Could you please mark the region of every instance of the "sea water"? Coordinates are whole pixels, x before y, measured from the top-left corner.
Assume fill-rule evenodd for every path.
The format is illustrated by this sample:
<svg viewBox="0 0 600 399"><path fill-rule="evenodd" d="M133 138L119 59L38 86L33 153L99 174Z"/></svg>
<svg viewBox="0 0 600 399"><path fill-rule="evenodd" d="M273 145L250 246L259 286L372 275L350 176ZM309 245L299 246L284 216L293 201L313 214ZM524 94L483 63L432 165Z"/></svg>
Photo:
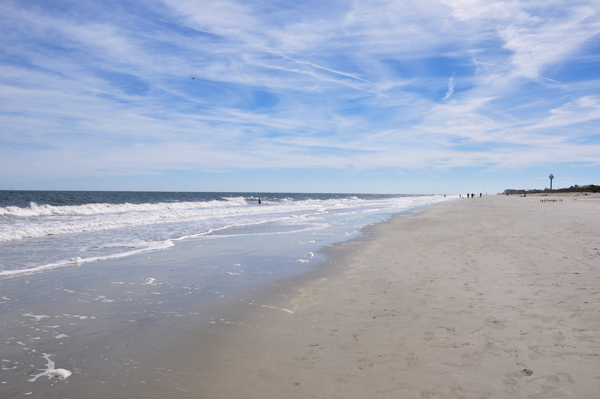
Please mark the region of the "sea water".
<svg viewBox="0 0 600 399"><path fill-rule="evenodd" d="M239 291L304 272L318 265L323 259L322 248L360 236L364 227L402 212L449 199L441 196L360 195L356 194L67 192L4 191L0 193L0 322L2 334L0 342L0 397L90 397L96 392L122 397L131 396L155 397L159 386L147 381L155 372L154 381L163 380L159 370L173 370L176 365L164 365L155 359L161 348L173 344L186 331L196 333L211 326L237 322L222 314L221 306L239 302L241 306L273 306L238 295Z"/></svg>
<svg viewBox="0 0 600 399"><path fill-rule="evenodd" d="M363 226L407 209L443 200L442 196L356 195L340 194L221 193L89 192L59 191L50 192L36 191L0 191L0 276L26 273L66 265L74 265L170 248L180 241L194 241L217 240L232 236L287 235L318 231L320 246L355 236Z"/></svg>

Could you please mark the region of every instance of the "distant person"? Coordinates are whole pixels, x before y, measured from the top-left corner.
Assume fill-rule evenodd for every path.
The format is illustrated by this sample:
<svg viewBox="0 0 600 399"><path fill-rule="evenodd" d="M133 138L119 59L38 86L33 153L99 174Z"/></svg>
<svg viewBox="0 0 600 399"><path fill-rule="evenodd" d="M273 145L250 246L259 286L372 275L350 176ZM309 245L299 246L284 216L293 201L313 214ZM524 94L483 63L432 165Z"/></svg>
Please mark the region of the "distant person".
<svg viewBox="0 0 600 399"><path fill-rule="evenodd" d="M480 193L480 199L482 197L482 193Z"/></svg>
<svg viewBox="0 0 600 399"><path fill-rule="evenodd" d="M261 204L261 198L258 199L258 204Z"/></svg>

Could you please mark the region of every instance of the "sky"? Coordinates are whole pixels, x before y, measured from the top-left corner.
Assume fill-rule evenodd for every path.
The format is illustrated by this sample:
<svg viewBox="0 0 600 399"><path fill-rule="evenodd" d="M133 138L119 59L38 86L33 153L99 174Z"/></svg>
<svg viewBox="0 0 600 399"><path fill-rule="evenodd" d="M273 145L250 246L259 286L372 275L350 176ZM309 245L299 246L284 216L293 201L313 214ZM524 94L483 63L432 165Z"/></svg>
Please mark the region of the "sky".
<svg viewBox="0 0 600 399"><path fill-rule="evenodd" d="M594 0L555 1L433 0L358 1L103 0L2 0L0 6L0 189L87 190L414 193L497 193L509 188L548 188L550 174L554 174L553 188L600 183L600 1Z"/></svg>

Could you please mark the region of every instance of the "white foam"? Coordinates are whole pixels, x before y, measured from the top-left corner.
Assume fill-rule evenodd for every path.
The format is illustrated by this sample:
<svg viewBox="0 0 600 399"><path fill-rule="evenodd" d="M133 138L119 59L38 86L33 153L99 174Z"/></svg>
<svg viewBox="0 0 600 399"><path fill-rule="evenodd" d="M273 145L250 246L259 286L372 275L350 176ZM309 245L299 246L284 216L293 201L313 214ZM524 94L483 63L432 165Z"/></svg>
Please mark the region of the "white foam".
<svg viewBox="0 0 600 399"><path fill-rule="evenodd" d="M174 245L172 240L165 240L149 242L150 241L144 241L138 240L140 241L135 241L115 243L108 243L103 245L104 248L140 248L146 250L161 249L173 246Z"/></svg>
<svg viewBox="0 0 600 399"><path fill-rule="evenodd" d="M37 320L35 321L39 321L43 318L48 318L51 316L41 315L35 315L28 313L27 314L23 314L23 316L27 317L31 317L35 319Z"/></svg>
<svg viewBox="0 0 600 399"><path fill-rule="evenodd" d="M0 277L11 277L26 274L31 274L59 267L76 264L77 265L111 259L126 257L139 253L158 250L162 249L166 249L174 245L171 240L160 241L164 244L162 245L151 245L135 250L104 256L84 258L77 257L67 261L52 263L31 268L18 269L14 270L0 270Z"/></svg>
<svg viewBox="0 0 600 399"><path fill-rule="evenodd" d="M306 227L301 229L292 230L279 232L265 232L259 233L255 232L239 234L224 234L204 237L204 239L218 239L238 237L249 236L274 235L284 235L300 233L317 230L321 230L331 226L326 223L312 223Z"/></svg>
<svg viewBox="0 0 600 399"><path fill-rule="evenodd" d="M330 199L324 200L310 199L299 201L283 201L260 207L249 205L243 197L227 198L222 201L190 202L146 204L90 204L71 206L32 205L28 208L12 207L0 207L0 215L10 216L0 230L0 241L16 240L36 237L113 229L117 228L201 220L229 217L241 218L247 216L264 220L263 216L288 213L286 217L304 218L312 215L298 212L326 212L330 209L339 209L365 206L367 202L373 205L379 204L394 208L416 206L445 200L441 196L433 197L412 197L394 198L366 201L351 197L343 199Z"/></svg>
<svg viewBox="0 0 600 399"><path fill-rule="evenodd" d="M118 228L206 219L217 216L240 215L251 213L265 213L250 210L243 198L239 199L232 198L226 201L192 202L148 204L89 204L77 206L57 206L45 205L26 208L12 207L0 208L0 216L13 216L7 221L13 221L0 229L0 241L6 241L54 235L67 234L88 231L97 231Z"/></svg>
<svg viewBox="0 0 600 399"><path fill-rule="evenodd" d="M281 310L291 314L295 313L294 312L288 309L275 307L274 306L262 305L262 307L267 308L279 310Z"/></svg>
<svg viewBox="0 0 600 399"><path fill-rule="evenodd" d="M309 260L301 259L296 260L297 263L305 263L309 262Z"/></svg>
<svg viewBox="0 0 600 399"><path fill-rule="evenodd" d="M313 252L309 252L309 253L304 256L306 257L314 257L314 253Z"/></svg>
<svg viewBox="0 0 600 399"><path fill-rule="evenodd" d="M303 214L305 215L290 215L290 218L295 219L299 219L312 218L312 216L307 214Z"/></svg>
<svg viewBox="0 0 600 399"><path fill-rule="evenodd" d="M81 320L84 320L88 318L88 316L75 315L67 314L63 314L64 317L77 318Z"/></svg>
<svg viewBox="0 0 600 399"><path fill-rule="evenodd" d="M27 380L31 382L35 382L39 377L46 376L50 379L54 377L61 379L65 379L72 375L72 372L68 370L60 368L56 369L54 361L50 360L50 355L44 353L43 356L47 361L47 366L46 364L47 369L43 372L32 377L34 378Z"/></svg>
<svg viewBox="0 0 600 399"><path fill-rule="evenodd" d="M0 216L24 217L47 216L93 215L98 214L118 214L130 212L159 212L165 210L177 210L200 209L221 208L226 207L248 205L243 197L231 197L221 201L215 200L211 201L193 202L162 203L148 204L132 204L128 203L120 204L94 203L80 205L60 206L46 205L38 205L32 202L28 208L23 208L14 206L4 207L0 207Z"/></svg>

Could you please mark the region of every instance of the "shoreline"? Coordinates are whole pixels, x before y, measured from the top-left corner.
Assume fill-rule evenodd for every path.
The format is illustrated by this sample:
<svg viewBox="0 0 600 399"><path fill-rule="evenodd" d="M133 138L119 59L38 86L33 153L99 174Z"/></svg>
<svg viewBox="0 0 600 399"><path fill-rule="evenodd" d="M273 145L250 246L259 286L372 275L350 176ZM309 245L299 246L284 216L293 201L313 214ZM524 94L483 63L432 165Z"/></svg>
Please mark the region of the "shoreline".
<svg viewBox="0 0 600 399"><path fill-rule="evenodd" d="M268 236L257 235L225 237L221 240L184 241L169 250L111 259L96 263L85 263L15 276L0 277L2 314L0 318L6 338L2 346L3 377L0 381L0 396L9 398L26 396L33 398L49 397L64 398L85 396L90 398L110 396L151 399L174 395L178 398L198 397L194 390L187 394L185 388L197 381L198 357L193 358L181 369L181 359L170 355L185 350L196 335L211 337L220 325L235 325L250 309L272 310L277 307L271 301L287 281L302 281L302 276L313 270L326 271L319 266L324 256L320 251L338 239L352 240L343 234L355 236L357 227L368 221L381 220L384 214L379 215L343 214L332 220L337 228L320 236L313 231ZM71 373L66 379L50 378L59 369ZM44 378L34 378L42 373Z"/></svg>
<svg viewBox="0 0 600 399"><path fill-rule="evenodd" d="M234 314L208 334L193 336L169 357L175 374L186 371L194 375L179 381L180 391L196 397L242 397L246 398L295 397L413 397L417 398L548 397L595 397L600 391L600 324L598 320L600 281L600 200L596 197L559 196L566 201L542 203L537 197L491 196L435 204L413 218L409 213L372 226L366 236L341 244L328 251L333 257L323 269L279 283L264 306Z"/></svg>

